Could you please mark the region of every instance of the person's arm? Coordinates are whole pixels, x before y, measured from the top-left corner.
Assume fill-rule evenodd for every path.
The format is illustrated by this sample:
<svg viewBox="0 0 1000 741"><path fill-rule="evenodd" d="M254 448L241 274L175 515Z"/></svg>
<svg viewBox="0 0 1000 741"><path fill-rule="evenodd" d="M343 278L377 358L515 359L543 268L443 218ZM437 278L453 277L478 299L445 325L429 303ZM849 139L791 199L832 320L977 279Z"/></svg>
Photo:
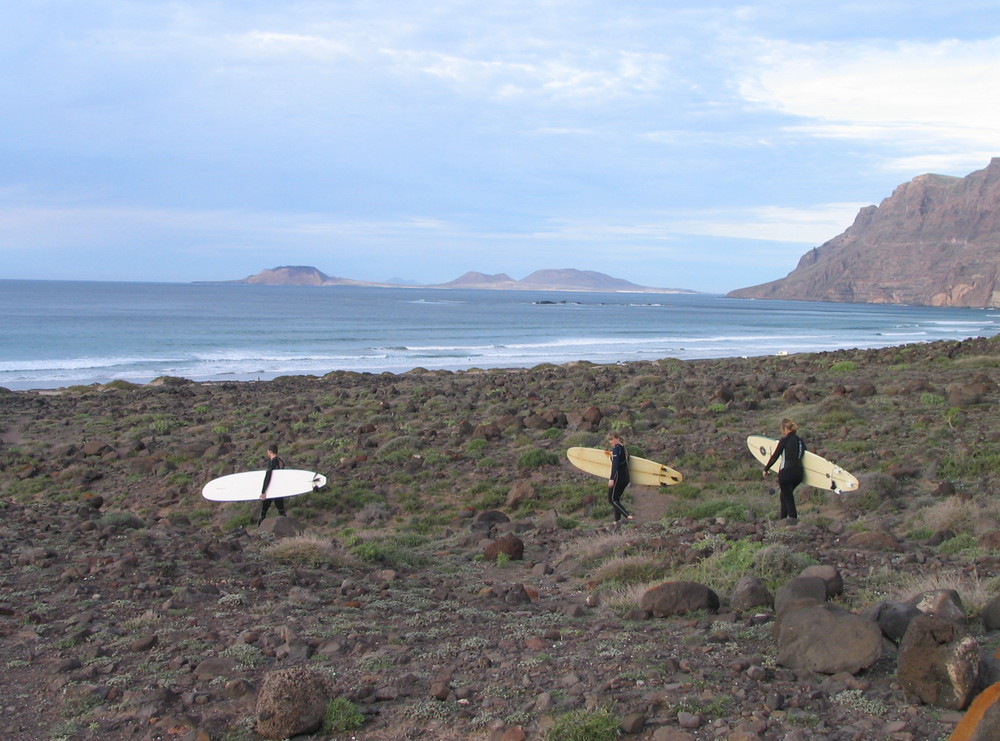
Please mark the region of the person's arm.
<svg viewBox="0 0 1000 741"><path fill-rule="evenodd" d="M787 436L780 439L772 455L765 466L764 471L764 475L766 476L772 466L783 453L786 445Z"/></svg>
<svg viewBox="0 0 1000 741"><path fill-rule="evenodd" d="M262 489L260 497L262 499L266 498L266 492L269 485L274 467L274 459L269 459L266 469L265 475L263 480Z"/></svg>
<svg viewBox="0 0 1000 741"><path fill-rule="evenodd" d="M624 448L620 445L616 445L613 449L611 455L611 470L609 480L609 486L614 486L619 474L619 469L621 462L621 458L624 452Z"/></svg>

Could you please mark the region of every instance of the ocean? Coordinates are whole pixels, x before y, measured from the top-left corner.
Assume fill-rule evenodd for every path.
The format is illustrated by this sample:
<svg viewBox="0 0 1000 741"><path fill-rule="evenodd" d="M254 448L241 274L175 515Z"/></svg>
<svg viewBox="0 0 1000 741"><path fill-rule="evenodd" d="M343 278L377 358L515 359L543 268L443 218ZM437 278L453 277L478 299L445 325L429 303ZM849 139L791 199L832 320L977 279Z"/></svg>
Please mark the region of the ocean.
<svg viewBox="0 0 1000 741"><path fill-rule="evenodd" d="M603 364L664 358L695 359L879 347L934 340L996 335L1000 311L989 310L729 299L719 295L590 293L450 290L415 288L319 287L0 280L0 386L15 390L41 389L124 380L142 384L165 374L197 380L267 380L280 375L323 374L336 370L401 373L418 367L433 369L506 368L584 360Z"/></svg>

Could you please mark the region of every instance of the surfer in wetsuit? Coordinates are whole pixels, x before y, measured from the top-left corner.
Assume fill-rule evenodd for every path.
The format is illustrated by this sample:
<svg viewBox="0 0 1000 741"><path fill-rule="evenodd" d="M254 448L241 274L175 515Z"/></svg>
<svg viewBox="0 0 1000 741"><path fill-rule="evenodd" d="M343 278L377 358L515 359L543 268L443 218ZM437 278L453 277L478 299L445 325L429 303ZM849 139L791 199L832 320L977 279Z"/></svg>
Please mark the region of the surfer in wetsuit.
<svg viewBox="0 0 1000 741"><path fill-rule="evenodd" d="M633 519L621 503L620 499L629 483L628 462L628 454L622 437L616 433L610 433L607 440L613 447L611 453L611 470L609 480L608 499L614 514L614 523L618 524L622 517L629 520Z"/></svg>
<svg viewBox="0 0 1000 741"><path fill-rule="evenodd" d="M780 491L780 519L792 518L797 520L797 512L794 497L794 489L803 482L804 472L802 459L806 450L805 444L797 434L797 424L786 417L782 422L782 436L762 473L766 477L772 465L782 456L782 462L778 475L778 480Z"/></svg>
<svg viewBox="0 0 1000 741"><path fill-rule="evenodd" d="M262 501L261 509L257 524L260 525L264 519L271 504L272 500L266 498L267 490L274 470L284 468L284 462L277 454L277 445L273 444L267 448L267 464L260 497ZM274 500L279 516L286 516L284 503L284 499L279 497Z"/></svg>

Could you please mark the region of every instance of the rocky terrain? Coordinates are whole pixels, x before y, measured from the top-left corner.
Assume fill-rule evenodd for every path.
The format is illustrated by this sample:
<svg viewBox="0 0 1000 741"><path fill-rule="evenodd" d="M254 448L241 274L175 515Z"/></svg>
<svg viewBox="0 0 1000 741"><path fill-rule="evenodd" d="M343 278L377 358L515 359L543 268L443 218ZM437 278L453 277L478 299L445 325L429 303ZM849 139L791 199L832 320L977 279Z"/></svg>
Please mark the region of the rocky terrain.
<svg viewBox="0 0 1000 741"><path fill-rule="evenodd" d="M977 307L1000 307L1000 158L993 158L988 166L963 178L926 174L901 185L878 206L863 207L852 226L843 233L802 256L797 267L783 279L730 292L733 297Z"/></svg>
<svg viewBox="0 0 1000 741"><path fill-rule="evenodd" d="M287 377L268 382L197 384L167 377L144 387L123 383L40 392L0 392L0 641L5 691L0 706L2 739L176 739L240 741L285 737L363 739L599 739L779 741L949 738L969 700L927 695L907 658L909 635L893 632L882 613L946 615L947 629L934 624L935 641L963 640L970 692L996 681L996 598L1000 591L1000 508L995 495L1000 449L1000 342L977 339L894 348L761 358L600 366L587 363L513 370ZM800 488L798 521L778 521L775 486L745 449L746 434L775 432L782 417L796 418L810 448L858 474L862 487L848 494ZM569 467L563 452L572 445L600 446L611 428L623 432L633 454L667 462L685 474L684 483L661 491L633 487L625 497L636 519L612 527L602 481ZM258 528L254 503L216 504L200 498L200 487L216 475L262 467L265 446L274 441L289 467L323 471L330 483L318 492L288 500L288 518L271 515ZM860 661L833 634L789 653L788 625L807 608L877 626L875 651ZM694 585L683 598L705 598L672 611L651 597L664 584Z"/></svg>

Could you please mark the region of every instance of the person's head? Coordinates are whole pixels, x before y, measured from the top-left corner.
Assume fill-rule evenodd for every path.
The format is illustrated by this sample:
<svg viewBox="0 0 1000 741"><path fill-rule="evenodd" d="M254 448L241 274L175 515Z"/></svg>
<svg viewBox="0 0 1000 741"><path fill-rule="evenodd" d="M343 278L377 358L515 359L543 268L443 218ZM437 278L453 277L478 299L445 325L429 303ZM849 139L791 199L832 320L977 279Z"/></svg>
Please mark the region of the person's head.
<svg viewBox="0 0 1000 741"><path fill-rule="evenodd" d="M277 444L270 444L267 449L267 453L268 457L273 457L277 455L278 449Z"/></svg>
<svg viewBox="0 0 1000 741"><path fill-rule="evenodd" d="M624 439L619 433L615 432L608 433L608 443L612 445L624 444Z"/></svg>
<svg viewBox="0 0 1000 741"><path fill-rule="evenodd" d="M782 431L786 434L796 433L798 429L797 424L789 418L782 419L781 427L782 425Z"/></svg>

